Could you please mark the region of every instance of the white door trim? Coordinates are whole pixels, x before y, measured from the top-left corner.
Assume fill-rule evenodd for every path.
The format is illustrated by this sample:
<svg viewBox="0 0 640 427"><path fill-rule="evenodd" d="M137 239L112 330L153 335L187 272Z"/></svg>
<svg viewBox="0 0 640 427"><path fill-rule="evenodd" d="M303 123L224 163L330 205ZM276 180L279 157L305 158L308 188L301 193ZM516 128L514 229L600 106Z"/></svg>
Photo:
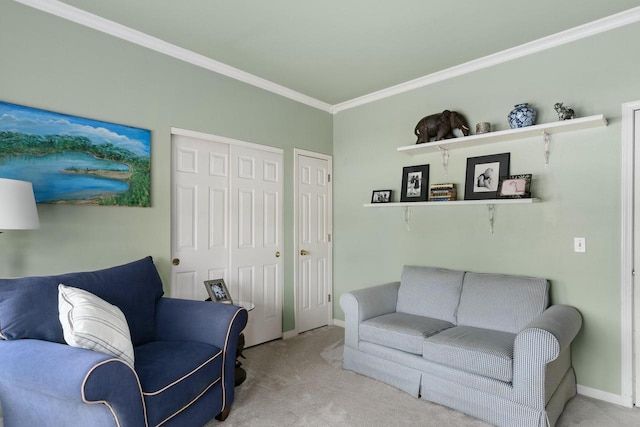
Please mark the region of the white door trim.
<svg viewBox="0 0 640 427"><path fill-rule="evenodd" d="M178 135L216 142L232 145L241 146L263 151L283 154L285 150L278 148L239 140L231 138L195 131L183 129L175 127L170 127L171 135Z"/></svg>
<svg viewBox="0 0 640 427"><path fill-rule="evenodd" d="M298 335L298 318L299 312L298 285L298 268L297 255L300 250L298 242L298 216L299 200L298 196L299 176L298 172L299 160L299 156L304 156L327 160L330 178L328 189L328 228L331 238L329 243L328 266L329 293L331 297L331 304L329 304L328 325L333 325L333 306L334 302L333 293L333 257L332 253L333 245L333 200L332 191L333 185L332 156L302 149L294 148L294 180L293 184L294 200L294 212L293 229L294 249L293 254L294 276L294 301L295 335Z"/></svg>
<svg viewBox="0 0 640 427"><path fill-rule="evenodd" d="M622 192L622 206L621 231L622 249L621 272L621 356L621 391L622 405L632 407L636 401L637 395L635 391L638 373L634 366L635 357L640 356L635 354L634 341L634 283L633 279L634 259L634 166L640 167L640 150L634 150L634 131L635 111L640 109L640 101L622 104L622 144L621 148Z"/></svg>

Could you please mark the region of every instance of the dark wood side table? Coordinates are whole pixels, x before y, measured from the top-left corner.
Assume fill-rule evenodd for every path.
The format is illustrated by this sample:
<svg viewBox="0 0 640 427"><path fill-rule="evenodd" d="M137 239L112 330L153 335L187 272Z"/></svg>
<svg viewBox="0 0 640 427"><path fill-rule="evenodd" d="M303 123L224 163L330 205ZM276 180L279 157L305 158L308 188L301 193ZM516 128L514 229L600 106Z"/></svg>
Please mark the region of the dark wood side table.
<svg viewBox="0 0 640 427"><path fill-rule="evenodd" d="M235 376L234 386L238 386L243 383L246 379L246 372L242 366L242 362L240 362L239 358L246 358L242 353L244 349L245 343L245 338L243 333L241 332L238 339L236 354L235 370L234 374ZM255 309L255 304L251 302L245 301L237 301L232 304L244 308L249 312ZM204 301L212 301L211 298L208 298Z"/></svg>
<svg viewBox="0 0 640 427"><path fill-rule="evenodd" d="M241 353L244 349L245 343L245 338L243 332L239 336L238 340L236 356L235 369L235 386L238 386L243 383L246 379L246 372L242 366L242 362L238 359L246 357ZM245 301L238 301L233 304L241 307L246 309L249 312L255 309L255 304Z"/></svg>

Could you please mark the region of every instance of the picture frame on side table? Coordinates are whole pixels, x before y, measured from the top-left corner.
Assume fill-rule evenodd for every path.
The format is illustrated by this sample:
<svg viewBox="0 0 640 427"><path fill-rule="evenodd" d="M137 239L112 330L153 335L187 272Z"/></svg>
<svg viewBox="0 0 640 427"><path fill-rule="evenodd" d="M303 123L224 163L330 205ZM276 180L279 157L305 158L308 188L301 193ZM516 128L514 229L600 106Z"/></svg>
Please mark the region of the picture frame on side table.
<svg viewBox="0 0 640 427"><path fill-rule="evenodd" d="M215 279L211 280L204 281L204 284L209 295L212 301L220 303L233 304L233 302L230 294L223 279Z"/></svg>
<svg viewBox="0 0 640 427"><path fill-rule="evenodd" d="M532 174L521 174L519 175L513 175L505 177L500 180L498 197L503 198L516 199L527 198L531 198L531 190L530 190L532 178Z"/></svg>
<svg viewBox="0 0 640 427"><path fill-rule="evenodd" d="M429 164L405 167L404 166L403 171L401 197L401 202L420 202L427 201L429 192Z"/></svg>
<svg viewBox="0 0 640 427"><path fill-rule="evenodd" d="M374 190L372 193L371 203L373 204L378 203L390 203L392 199L392 190Z"/></svg>
<svg viewBox="0 0 640 427"><path fill-rule="evenodd" d="M468 158L467 162L465 186L465 200L476 200L497 199L500 179L509 175L510 152L498 154Z"/></svg>

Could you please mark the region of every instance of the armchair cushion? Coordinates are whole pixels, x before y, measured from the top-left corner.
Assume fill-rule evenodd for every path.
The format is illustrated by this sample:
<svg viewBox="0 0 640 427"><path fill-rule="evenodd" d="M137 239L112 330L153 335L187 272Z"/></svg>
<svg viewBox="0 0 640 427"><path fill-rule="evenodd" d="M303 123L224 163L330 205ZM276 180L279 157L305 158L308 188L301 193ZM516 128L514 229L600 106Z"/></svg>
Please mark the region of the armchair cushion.
<svg viewBox="0 0 640 427"><path fill-rule="evenodd" d="M18 339L29 338L64 343L63 330L58 318L58 306L55 302L58 297L58 284L62 283L68 286L83 289L120 308L128 321L132 341L134 346L154 340L155 333L155 314L156 304L163 294L162 283L151 257L146 258L119 266L92 272L71 273L55 276L18 278L14 279L0 279L0 336L6 339Z"/></svg>
<svg viewBox="0 0 640 427"><path fill-rule="evenodd" d="M148 425L157 425L187 408L211 387L221 381L222 365L224 356L222 350L212 345L195 342L177 341L154 341L135 348L136 362L136 371L139 377L147 410Z"/></svg>
<svg viewBox="0 0 640 427"><path fill-rule="evenodd" d="M60 284L58 301L60 322L63 329L65 341L72 346L98 351L121 358L130 365L134 366L134 353L128 325L123 313L119 308L86 291Z"/></svg>

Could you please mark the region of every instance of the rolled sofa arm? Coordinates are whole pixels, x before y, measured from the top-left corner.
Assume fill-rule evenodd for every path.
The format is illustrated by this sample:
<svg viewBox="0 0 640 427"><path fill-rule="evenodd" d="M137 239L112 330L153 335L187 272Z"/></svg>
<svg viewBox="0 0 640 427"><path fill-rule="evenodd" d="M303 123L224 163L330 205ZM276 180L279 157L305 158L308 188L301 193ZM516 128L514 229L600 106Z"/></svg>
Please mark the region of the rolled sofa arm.
<svg viewBox="0 0 640 427"><path fill-rule="evenodd" d="M40 340L22 339L23 340L0 341L0 392L0 399L3 403L4 422L6 426L49 425L81 426L94 425L145 426L144 404L138 378L133 369L121 360L103 353ZM100 404L98 409L86 404Z"/></svg>
<svg viewBox="0 0 640 427"><path fill-rule="evenodd" d="M566 305L552 305L516 335L514 348L513 384L518 398L524 401L534 402L538 407L544 407L546 400L546 394L550 384L558 384L571 366L570 353L570 345L582 327L582 317L576 308ZM553 364L553 369L548 369L548 364Z"/></svg>
<svg viewBox="0 0 640 427"><path fill-rule="evenodd" d="M247 324L248 318L248 313L246 309L231 305L212 302L187 300L162 297L156 305L156 339L170 341L194 341L213 345L223 350L223 409L231 405L235 397L235 371L236 353L239 336Z"/></svg>
<svg viewBox="0 0 640 427"><path fill-rule="evenodd" d="M401 282L393 282L385 284L344 293L340 298L340 305L344 312L345 316L345 345L358 349L358 333L360 323L368 319L385 314L396 312L398 290Z"/></svg>

